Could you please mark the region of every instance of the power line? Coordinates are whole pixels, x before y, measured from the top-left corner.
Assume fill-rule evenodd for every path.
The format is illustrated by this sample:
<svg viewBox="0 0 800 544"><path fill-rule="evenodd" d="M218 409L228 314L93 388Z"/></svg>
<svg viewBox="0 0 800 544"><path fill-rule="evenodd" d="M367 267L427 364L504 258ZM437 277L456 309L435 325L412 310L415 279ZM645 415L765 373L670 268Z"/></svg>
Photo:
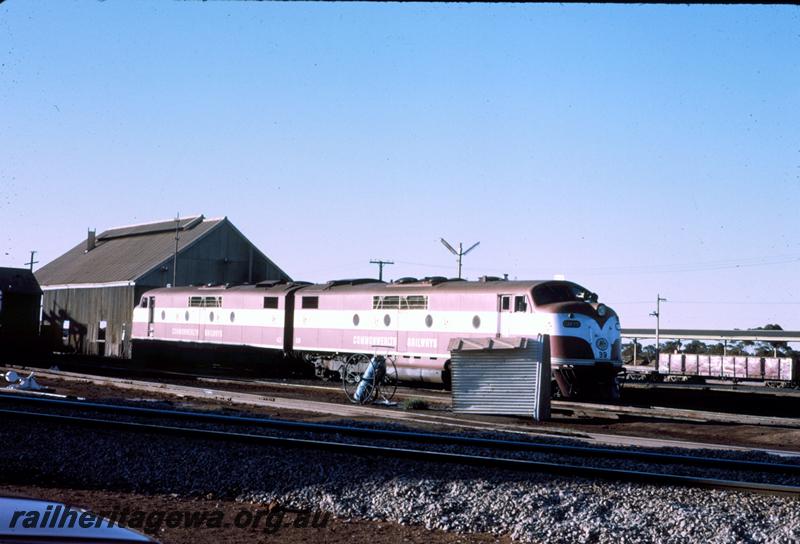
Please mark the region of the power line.
<svg viewBox="0 0 800 544"><path fill-rule="evenodd" d="M679 301L670 299L670 304L690 304L727 305L800 305L800 301ZM623 305L631 305L652 304L652 301L622 301L610 302L609 300L608 304Z"/></svg>
<svg viewBox="0 0 800 544"><path fill-rule="evenodd" d="M639 265L600 267L572 267L563 265L543 267L520 268L511 266L504 269L514 269L518 273L543 273L548 275L555 269L566 270L567 275L579 275L594 276L611 275L666 274L709 271L746 268L800 263L800 255L777 255L770 256L730 259L692 263L670 263ZM400 264L445 269L450 267L437 264L405 261L396 261ZM471 267L463 266L465 270L489 272L489 270L478 267Z"/></svg>

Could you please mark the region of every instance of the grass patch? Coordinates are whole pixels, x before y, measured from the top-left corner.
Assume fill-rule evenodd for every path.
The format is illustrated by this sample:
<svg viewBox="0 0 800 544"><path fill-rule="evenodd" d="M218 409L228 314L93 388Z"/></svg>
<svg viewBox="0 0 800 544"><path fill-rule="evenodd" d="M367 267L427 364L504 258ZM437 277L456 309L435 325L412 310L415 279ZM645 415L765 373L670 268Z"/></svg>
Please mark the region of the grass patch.
<svg viewBox="0 0 800 544"><path fill-rule="evenodd" d="M416 398L408 398L403 401L403 408L406 410L425 410L429 408L428 403L424 400Z"/></svg>

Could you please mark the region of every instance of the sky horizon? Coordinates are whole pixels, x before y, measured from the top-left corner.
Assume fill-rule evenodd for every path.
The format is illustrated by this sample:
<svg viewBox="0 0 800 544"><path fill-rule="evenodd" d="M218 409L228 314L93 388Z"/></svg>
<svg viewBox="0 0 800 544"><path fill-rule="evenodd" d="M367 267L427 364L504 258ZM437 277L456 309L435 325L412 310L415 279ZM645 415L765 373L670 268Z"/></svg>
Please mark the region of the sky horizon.
<svg viewBox="0 0 800 544"><path fill-rule="evenodd" d="M619 312L623 327L653 327L656 295L664 296L662 328L750 328L778 322L784 329L800 330L800 243L796 219L800 197L800 56L799 9L792 6L676 6L207 3L25 2L10 0L0 4L0 129L5 137L0 153L0 266L22 267L34 249L40 268L84 239L88 230L197 214L225 216L292 278L314 281L378 275L372 259L393 260L384 277L456 275L455 259L438 241L480 245L463 260L465 277L508 274L511 279L547 279L560 273L596 292Z"/></svg>

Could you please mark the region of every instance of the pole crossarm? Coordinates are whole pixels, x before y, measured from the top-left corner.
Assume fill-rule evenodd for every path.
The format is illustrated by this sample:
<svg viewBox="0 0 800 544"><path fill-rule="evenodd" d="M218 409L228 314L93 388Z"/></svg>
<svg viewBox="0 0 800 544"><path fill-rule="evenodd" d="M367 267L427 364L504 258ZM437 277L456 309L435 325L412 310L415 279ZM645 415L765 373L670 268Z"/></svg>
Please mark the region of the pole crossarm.
<svg viewBox="0 0 800 544"><path fill-rule="evenodd" d="M34 260L35 254L38 252L34 250L30 251L31 257L29 262L24 263L25 265L30 267L30 271L33 272L33 266L39 262Z"/></svg>
<svg viewBox="0 0 800 544"><path fill-rule="evenodd" d="M440 240L442 244L453 254L457 257L458 273L458 278L461 279L462 277L462 261L463 257L478 246L481 242L477 242L470 247L465 251L463 248L463 243L459 243L457 250L442 237Z"/></svg>
<svg viewBox="0 0 800 544"><path fill-rule="evenodd" d="M379 281L383 281L383 269L385 265L391 265L396 264L392 261L390 261L377 259L375 260L370 260L371 265L372 264L377 264L379 267Z"/></svg>

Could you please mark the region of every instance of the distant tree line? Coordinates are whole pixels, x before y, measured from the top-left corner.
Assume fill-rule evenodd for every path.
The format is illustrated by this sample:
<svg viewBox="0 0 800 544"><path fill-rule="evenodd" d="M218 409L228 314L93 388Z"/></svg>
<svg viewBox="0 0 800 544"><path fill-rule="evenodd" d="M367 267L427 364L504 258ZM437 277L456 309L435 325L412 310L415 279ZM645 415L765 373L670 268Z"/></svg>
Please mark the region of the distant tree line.
<svg viewBox="0 0 800 544"><path fill-rule="evenodd" d="M747 341L728 341L726 351L724 342L719 342L711 344L696 340L683 342L676 340L669 340L661 343L661 353L675 353L721 355L725 353L732 355L749 355L767 357L775 356L782 357L800 356L800 351L794 350L788 346L787 342ZM643 346L637 341L636 354L638 363L654 362L656 357L656 345ZM634 341L623 344L622 356L624 362L631 363L633 356ZM783 330L779 324L766 324L768 325L747 330Z"/></svg>

